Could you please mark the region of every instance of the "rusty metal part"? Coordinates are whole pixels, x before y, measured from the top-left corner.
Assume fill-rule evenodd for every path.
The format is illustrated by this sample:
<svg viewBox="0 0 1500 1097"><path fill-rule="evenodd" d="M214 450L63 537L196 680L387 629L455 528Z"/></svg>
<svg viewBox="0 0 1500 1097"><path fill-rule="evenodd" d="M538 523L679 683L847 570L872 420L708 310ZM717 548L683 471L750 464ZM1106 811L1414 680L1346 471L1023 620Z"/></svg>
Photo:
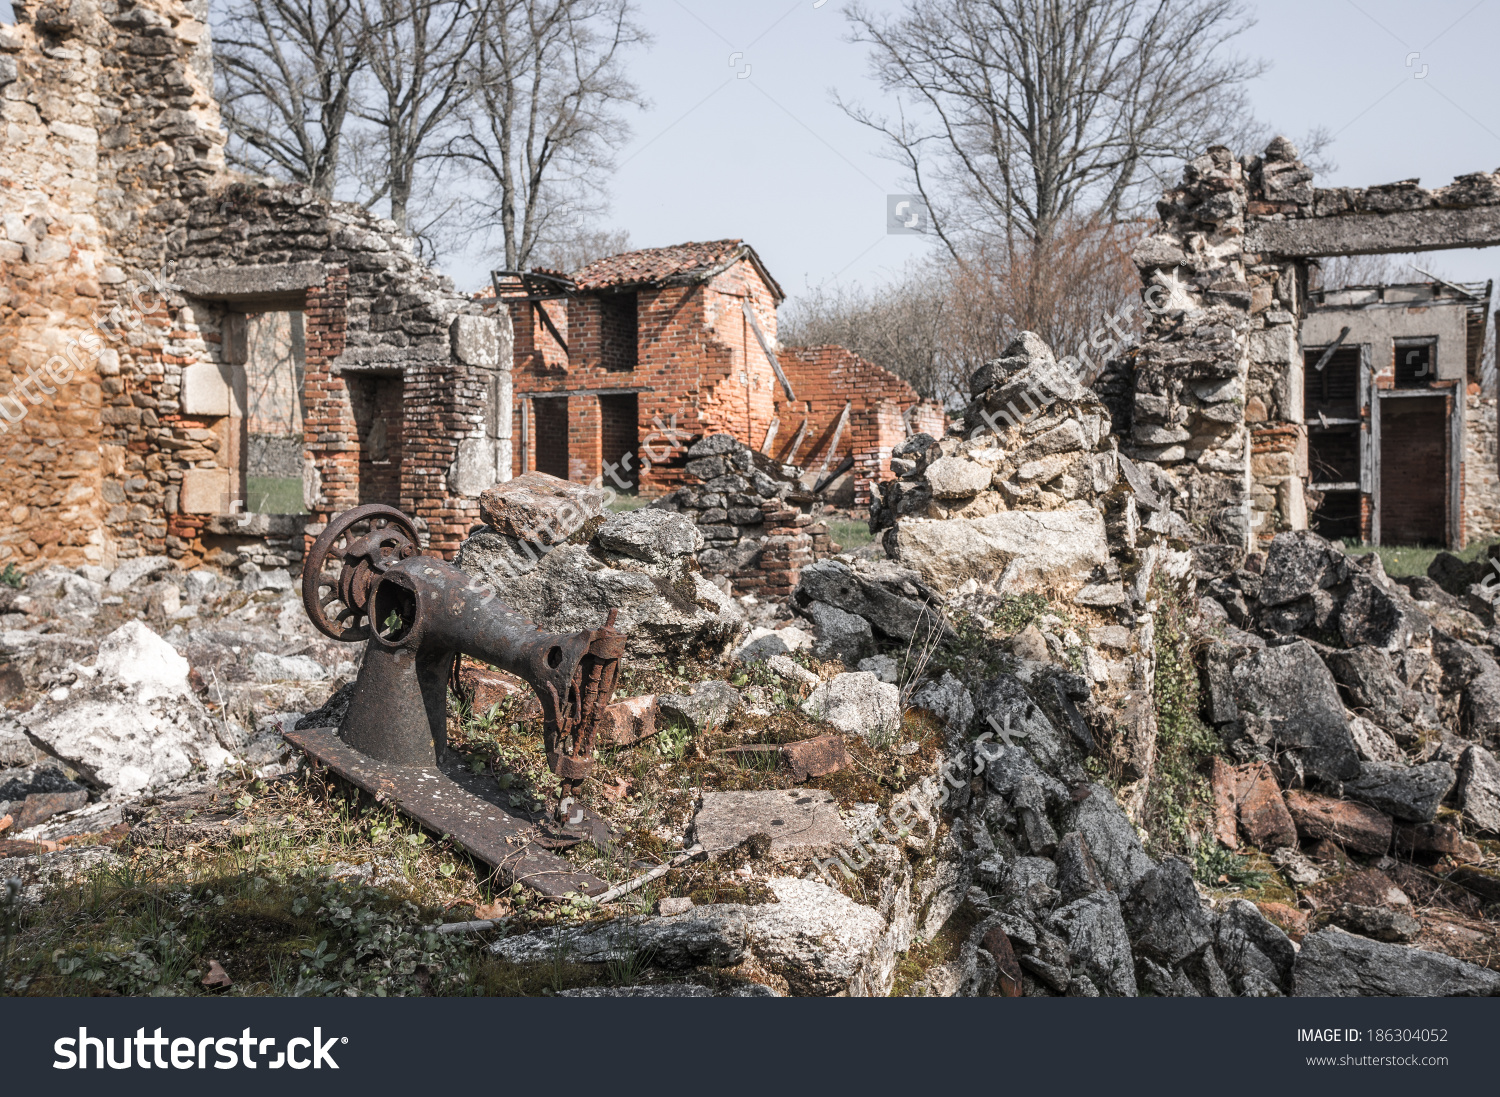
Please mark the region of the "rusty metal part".
<svg viewBox="0 0 1500 1097"><path fill-rule="evenodd" d="M519 883L548 897L560 898L570 893L597 895L609 888L607 882L578 870L540 845L535 826L461 786L435 766L408 766L374 760L341 740L331 728L284 732L286 738L336 774L399 809L432 832L450 837L476 858L496 868L504 885Z"/></svg>
<svg viewBox="0 0 1500 1097"><path fill-rule="evenodd" d="M503 603L494 591L445 561L421 554L414 523L396 508L371 503L338 515L316 541L304 566L303 601L312 622L327 635L346 642L368 640L353 696L338 731L343 742L375 762L417 768L436 766L446 749L447 693L459 655L466 654L502 669L529 684L541 700L545 749L550 768L561 779L563 799L575 794L590 774L599 718L612 698L625 645L612 609L603 627L566 634L542 632ZM546 840L561 844L580 839L554 836Z"/></svg>
<svg viewBox="0 0 1500 1097"><path fill-rule="evenodd" d="M369 591L377 574L396 561L419 553L419 534L410 519L395 508L381 504L367 504L351 509L332 520L314 543L303 566L303 604L312 622L320 631L334 639L351 643L368 638L370 632L366 611Z"/></svg>

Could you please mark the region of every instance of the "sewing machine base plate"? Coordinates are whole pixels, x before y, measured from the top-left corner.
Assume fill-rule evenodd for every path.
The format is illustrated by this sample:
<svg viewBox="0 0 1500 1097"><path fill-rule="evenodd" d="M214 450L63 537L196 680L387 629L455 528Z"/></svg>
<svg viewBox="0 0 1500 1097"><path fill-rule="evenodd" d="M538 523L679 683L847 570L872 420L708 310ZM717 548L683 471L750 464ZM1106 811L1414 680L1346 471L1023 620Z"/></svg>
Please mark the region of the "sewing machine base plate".
<svg viewBox="0 0 1500 1097"><path fill-rule="evenodd" d="M548 838L534 823L517 817L468 790L435 767L398 766L377 761L344 743L332 727L283 732L286 739L337 775L395 807L430 831L450 837L472 855L496 869L504 885L519 883L549 898L560 898L572 892L596 896L609 888L607 882L577 869L543 847Z"/></svg>

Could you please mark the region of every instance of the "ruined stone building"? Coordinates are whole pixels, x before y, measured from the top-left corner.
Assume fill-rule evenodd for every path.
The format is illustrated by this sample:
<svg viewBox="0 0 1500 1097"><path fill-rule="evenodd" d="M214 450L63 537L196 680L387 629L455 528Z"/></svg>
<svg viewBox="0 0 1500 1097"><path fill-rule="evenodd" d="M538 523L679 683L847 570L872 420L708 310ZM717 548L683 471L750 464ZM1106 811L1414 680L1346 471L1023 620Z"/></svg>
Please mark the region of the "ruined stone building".
<svg viewBox="0 0 1500 1097"><path fill-rule="evenodd" d="M1407 538L1456 547L1495 531L1497 457L1493 443L1495 392L1481 392L1477 368L1488 290L1424 285L1321 295L1310 275L1319 258L1500 245L1500 173L1473 173L1432 191L1411 180L1377 187L1319 189L1291 143L1280 137L1261 155L1241 159L1218 146L1186 165L1182 182L1158 202L1159 227L1134 253L1150 312L1144 340L1112 364L1097 386L1111 406L1123 453L1159 469L1185 531L1204 539L1248 546L1315 520L1363 538ZM1408 462L1417 461L1424 474L1409 485L1378 473L1387 452L1404 478ZM1314 368L1345 326L1351 331L1321 371ZM1419 438L1422 454L1394 454L1395 448Z"/></svg>
<svg viewBox="0 0 1500 1097"><path fill-rule="evenodd" d="M1495 537L1499 462L1495 449L1495 394L1481 392L1481 358L1491 287L1433 283L1352 287L1310 293L1301 329L1304 392L1303 418L1307 431L1309 525L1323 536L1375 543L1462 545L1466 539Z"/></svg>
<svg viewBox="0 0 1500 1097"><path fill-rule="evenodd" d="M838 347L779 349L776 308L786 297L753 248L737 239L638 250L597 260L571 276L547 271L497 275L495 291L506 302L514 329L514 473L535 469L579 481L592 481L609 466L621 480L656 495L685 483L682 455L691 439L726 433L782 462L834 471L842 457L851 457L857 494L869 499L868 481L889 475L890 450L905 438L915 415L918 429L941 429L941 414L897 376ZM636 455L628 471L621 467L626 454Z"/></svg>
<svg viewBox="0 0 1500 1097"><path fill-rule="evenodd" d="M395 504L415 516L435 550L449 554L478 519L478 491L509 474L509 331L422 264L392 224L298 188L247 180L226 170L203 5L171 0L21 2L15 27L0 28L0 102L8 153L0 164L0 410L3 414L0 563L113 566L118 558L157 553L251 569L294 563L326 518L362 501Z"/></svg>

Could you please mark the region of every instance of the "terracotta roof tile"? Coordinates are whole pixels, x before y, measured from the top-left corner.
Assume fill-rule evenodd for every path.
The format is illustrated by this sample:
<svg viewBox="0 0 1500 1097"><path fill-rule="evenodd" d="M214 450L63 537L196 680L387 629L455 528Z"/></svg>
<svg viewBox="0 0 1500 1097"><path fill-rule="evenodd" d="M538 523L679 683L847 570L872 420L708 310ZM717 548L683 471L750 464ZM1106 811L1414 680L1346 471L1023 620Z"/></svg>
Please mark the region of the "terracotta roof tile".
<svg viewBox="0 0 1500 1097"><path fill-rule="evenodd" d="M621 286L659 284L666 282L690 282L708 278L733 261L747 255L760 267L753 251L738 238L704 242L692 242L666 247L641 249L597 260L575 274L573 280L580 290L597 290Z"/></svg>

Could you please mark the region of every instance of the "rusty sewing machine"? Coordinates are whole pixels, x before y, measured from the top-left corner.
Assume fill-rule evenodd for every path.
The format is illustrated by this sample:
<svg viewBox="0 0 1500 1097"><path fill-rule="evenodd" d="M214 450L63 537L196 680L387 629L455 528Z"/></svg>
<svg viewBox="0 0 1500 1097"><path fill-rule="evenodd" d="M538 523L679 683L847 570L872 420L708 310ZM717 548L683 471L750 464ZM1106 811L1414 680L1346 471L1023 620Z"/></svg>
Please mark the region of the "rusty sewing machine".
<svg viewBox="0 0 1500 1097"><path fill-rule="evenodd" d="M448 688L457 659L467 653L528 683L541 701L547 762L561 782L560 820L566 823L584 779L590 774L597 721L612 697L626 638L614 628L614 610L602 627L569 634L543 633L504 604L493 589L439 558L421 554L416 527L404 513L390 506L368 503L337 516L317 539L304 563L302 592L305 609L316 628L336 640L366 643L364 660L339 727L288 731L286 737L321 763L438 832L449 835L511 882L521 882L546 894L597 893L607 886L546 851L579 840L502 809L487 786L450 765L445 769Z"/></svg>

